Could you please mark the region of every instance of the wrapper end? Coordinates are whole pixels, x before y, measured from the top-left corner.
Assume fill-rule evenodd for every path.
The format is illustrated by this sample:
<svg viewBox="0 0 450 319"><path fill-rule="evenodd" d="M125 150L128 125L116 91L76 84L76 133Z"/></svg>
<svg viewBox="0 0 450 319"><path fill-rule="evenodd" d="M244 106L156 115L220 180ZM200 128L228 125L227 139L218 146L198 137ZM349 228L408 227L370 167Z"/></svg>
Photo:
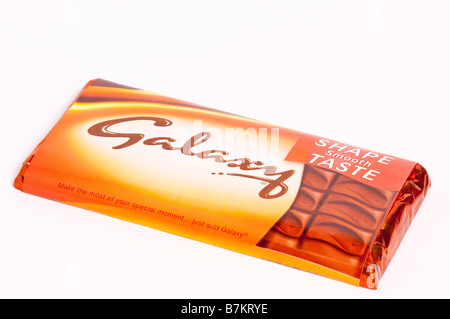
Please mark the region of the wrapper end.
<svg viewBox="0 0 450 319"><path fill-rule="evenodd" d="M36 148L32 153L24 162L17 176L14 181L13 186L18 189L22 191L23 191L23 187L25 180L25 176L28 169L33 159L35 154L38 150L38 148Z"/></svg>
<svg viewBox="0 0 450 319"><path fill-rule="evenodd" d="M23 189L24 175L27 168L28 167L24 164L23 164L21 169L19 173L15 179L13 184L15 188L19 189L19 190L23 191Z"/></svg>
<svg viewBox="0 0 450 319"><path fill-rule="evenodd" d="M372 246L363 268L360 283L361 287L372 289L377 289L378 283L396 252L411 223L418 211L426 196L431 184L430 178L425 168L421 164L416 164L400 191L381 228Z"/></svg>

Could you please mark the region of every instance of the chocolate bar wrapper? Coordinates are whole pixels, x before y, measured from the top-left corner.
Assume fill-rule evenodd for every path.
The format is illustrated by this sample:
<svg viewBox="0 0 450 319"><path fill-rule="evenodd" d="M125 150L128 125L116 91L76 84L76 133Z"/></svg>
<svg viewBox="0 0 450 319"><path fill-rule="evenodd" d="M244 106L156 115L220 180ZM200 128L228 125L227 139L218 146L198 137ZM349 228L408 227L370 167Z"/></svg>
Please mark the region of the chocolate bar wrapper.
<svg viewBox="0 0 450 319"><path fill-rule="evenodd" d="M375 289L417 212L430 186L429 176L423 167L415 162L247 118L100 79L88 82L59 121L25 161L14 183L15 187L27 193L114 217L317 274L357 286Z"/></svg>

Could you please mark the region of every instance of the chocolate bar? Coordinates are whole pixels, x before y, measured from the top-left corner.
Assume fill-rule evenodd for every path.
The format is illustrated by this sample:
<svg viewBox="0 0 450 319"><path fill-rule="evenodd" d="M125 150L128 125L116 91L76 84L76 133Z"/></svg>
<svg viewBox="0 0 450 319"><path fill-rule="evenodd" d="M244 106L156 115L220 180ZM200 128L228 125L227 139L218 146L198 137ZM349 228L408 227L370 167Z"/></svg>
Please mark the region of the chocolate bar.
<svg viewBox="0 0 450 319"><path fill-rule="evenodd" d="M419 163L407 160L206 107L100 79L88 82L62 117L25 161L14 183L15 187L27 193L164 231L249 255L318 274L353 285L375 289L430 187L429 175Z"/></svg>

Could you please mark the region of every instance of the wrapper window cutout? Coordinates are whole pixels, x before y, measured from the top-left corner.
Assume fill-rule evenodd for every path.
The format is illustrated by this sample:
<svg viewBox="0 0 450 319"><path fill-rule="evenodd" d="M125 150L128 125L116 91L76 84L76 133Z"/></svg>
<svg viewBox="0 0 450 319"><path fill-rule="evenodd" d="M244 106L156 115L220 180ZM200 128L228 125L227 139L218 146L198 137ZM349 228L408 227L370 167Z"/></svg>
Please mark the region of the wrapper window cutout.
<svg viewBox="0 0 450 319"><path fill-rule="evenodd" d="M431 183L426 170L418 163L247 118L96 78L87 83L59 121L25 161L14 183L15 187L27 193L75 206L235 251L318 274L350 284L372 289L376 288L426 195Z"/></svg>

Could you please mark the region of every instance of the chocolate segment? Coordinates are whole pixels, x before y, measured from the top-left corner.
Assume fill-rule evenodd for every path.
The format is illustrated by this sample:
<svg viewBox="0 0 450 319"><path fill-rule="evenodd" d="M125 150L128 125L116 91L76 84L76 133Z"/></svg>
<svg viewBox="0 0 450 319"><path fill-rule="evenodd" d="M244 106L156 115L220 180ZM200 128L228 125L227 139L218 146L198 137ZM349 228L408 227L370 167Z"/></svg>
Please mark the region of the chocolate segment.
<svg viewBox="0 0 450 319"><path fill-rule="evenodd" d="M302 186L302 192L299 193L294 201L293 206L295 208L301 210L312 211L316 210L318 206L324 195L324 193L320 191L315 190L306 186Z"/></svg>
<svg viewBox="0 0 450 319"><path fill-rule="evenodd" d="M333 246L338 249L350 255L360 256L364 253L365 249L368 245L371 238L371 234L363 231L352 225L337 218L321 214L315 217L305 236L310 239L319 240Z"/></svg>
<svg viewBox="0 0 450 319"><path fill-rule="evenodd" d="M385 191L377 189L355 181L345 176L341 175L336 180L332 188L332 191L338 193L350 196L362 202L372 206L379 209L385 209L391 202L394 195L394 192Z"/></svg>
<svg viewBox="0 0 450 319"><path fill-rule="evenodd" d="M375 209L358 201L351 197L333 193L328 195L318 211L324 214L332 215L355 225L367 230L375 231L384 215L384 211Z"/></svg>
<svg viewBox="0 0 450 319"><path fill-rule="evenodd" d="M290 213L287 213L284 217L284 219L279 221L275 226L275 229L287 236L296 238L300 238L305 228L306 220L303 221L294 214Z"/></svg>
<svg viewBox="0 0 450 319"><path fill-rule="evenodd" d="M360 276L364 259L386 213L387 208L391 205L396 193L377 189L353 180L338 173L309 165L305 165L302 181L298 194L291 207L277 222L260 242L258 246L270 249L318 263L356 278Z"/></svg>
<svg viewBox="0 0 450 319"><path fill-rule="evenodd" d="M308 165L304 172L302 183L304 184L301 186L308 186L320 190L326 190L330 187L331 183L336 175L336 173L328 170L323 169Z"/></svg>

